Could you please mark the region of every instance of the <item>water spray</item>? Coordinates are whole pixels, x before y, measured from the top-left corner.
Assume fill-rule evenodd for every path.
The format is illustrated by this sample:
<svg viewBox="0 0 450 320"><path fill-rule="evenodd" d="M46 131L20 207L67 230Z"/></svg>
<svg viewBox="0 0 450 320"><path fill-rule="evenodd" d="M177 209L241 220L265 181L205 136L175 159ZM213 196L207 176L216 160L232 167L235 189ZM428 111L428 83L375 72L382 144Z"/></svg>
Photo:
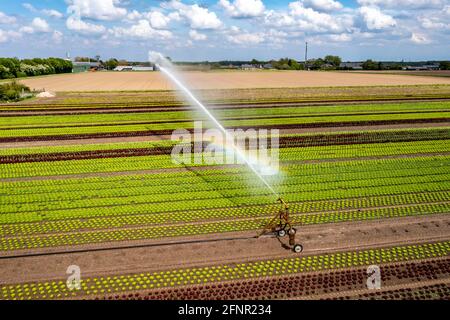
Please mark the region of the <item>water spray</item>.
<svg viewBox="0 0 450 320"><path fill-rule="evenodd" d="M289 235L289 244L292 248L294 252L299 253L303 251L303 246L295 243L296 228L294 228L289 216L289 206L264 178L258 171L246 155L234 142L234 138L230 134L202 103L198 99L174 74L172 63L159 52L149 51L149 60L155 64L157 68L177 86L190 101L200 108L215 125L225 136L227 141L232 141L230 146L236 153L259 179L277 198L277 202L280 202L281 206L280 210L264 228L261 233L257 235L258 238L268 232L274 232L279 238Z"/></svg>
<svg viewBox="0 0 450 320"><path fill-rule="evenodd" d="M150 61L154 63L160 71L164 73L192 102L200 108L215 125L225 136L227 141L232 141L230 146L236 153L262 182L276 197L281 198L275 191L272 187L262 175L258 171L245 154L234 142L234 138L230 134L210 112L198 99L174 74L171 70L172 66L171 62L167 59L160 53L151 51L149 53L149 57Z"/></svg>

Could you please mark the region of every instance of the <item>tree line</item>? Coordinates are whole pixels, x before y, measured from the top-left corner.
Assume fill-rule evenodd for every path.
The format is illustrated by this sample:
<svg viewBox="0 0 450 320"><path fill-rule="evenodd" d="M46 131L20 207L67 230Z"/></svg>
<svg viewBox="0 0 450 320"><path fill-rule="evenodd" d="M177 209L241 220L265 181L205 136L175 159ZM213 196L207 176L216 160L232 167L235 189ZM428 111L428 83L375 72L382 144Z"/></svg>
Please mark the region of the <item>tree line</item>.
<svg viewBox="0 0 450 320"><path fill-rule="evenodd" d="M371 59L361 62L354 62L355 66L350 66L343 64L341 57L333 55L326 55L325 57L316 59L310 59L306 62L290 58L284 58L277 60L273 59L268 61L253 59L250 61L229 60L214 62L207 61L197 62L179 62L176 64L185 65L202 65L211 66L212 69L234 68L249 64L258 68L261 67L266 67L281 70L351 70L357 67L361 68L364 70L401 70L408 66L419 66L424 64L423 62L379 62ZM425 63L428 64L439 64L439 70L450 70L450 61L430 61Z"/></svg>
<svg viewBox="0 0 450 320"><path fill-rule="evenodd" d="M342 59L338 56L328 55L323 58L316 59L310 60L306 63L304 62L300 62L294 59L288 58L284 58L277 60L271 60L266 62L253 59L250 63L253 65L259 65L270 64L274 69L283 70L303 70L307 69L314 70L333 70L338 69L342 61Z"/></svg>
<svg viewBox="0 0 450 320"><path fill-rule="evenodd" d="M0 58L0 79L11 79L32 76L66 73L71 73L73 68L73 62L62 59L53 57L45 59L38 58L30 59L24 59L20 60L17 58Z"/></svg>

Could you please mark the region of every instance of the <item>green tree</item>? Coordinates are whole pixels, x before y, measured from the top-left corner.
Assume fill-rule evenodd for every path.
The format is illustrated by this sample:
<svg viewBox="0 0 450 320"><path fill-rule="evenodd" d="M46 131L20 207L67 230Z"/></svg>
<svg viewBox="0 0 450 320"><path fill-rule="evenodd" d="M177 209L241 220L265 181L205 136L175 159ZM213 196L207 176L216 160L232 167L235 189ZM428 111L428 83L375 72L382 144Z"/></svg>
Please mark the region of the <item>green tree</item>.
<svg viewBox="0 0 450 320"><path fill-rule="evenodd" d="M324 59L325 63L332 65L334 68L338 68L340 65L342 61L342 60L339 56L327 55Z"/></svg>
<svg viewBox="0 0 450 320"><path fill-rule="evenodd" d="M289 65L291 70L300 70L301 66L300 65L297 61L293 59L289 59L288 65Z"/></svg>
<svg viewBox="0 0 450 320"><path fill-rule="evenodd" d="M366 70L380 70L381 68L381 64L377 62L370 59L368 60L366 60L362 65L363 69Z"/></svg>
<svg viewBox="0 0 450 320"><path fill-rule="evenodd" d="M440 69L443 70L450 70L450 61L444 61L440 62Z"/></svg>
<svg viewBox="0 0 450 320"><path fill-rule="evenodd" d="M89 62L95 60L88 57L76 57L75 60L75 62Z"/></svg>
<svg viewBox="0 0 450 320"><path fill-rule="evenodd" d="M112 59L107 60L104 64L106 68L106 69L111 70L115 69L119 64L119 61L116 59L112 58Z"/></svg>
<svg viewBox="0 0 450 320"><path fill-rule="evenodd" d="M325 61L321 58L314 60L311 66L311 69L314 70L318 70L322 68L325 63Z"/></svg>
<svg viewBox="0 0 450 320"><path fill-rule="evenodd" d="M3 68L0 68L0 78L4 79L8 79L17 77L17 76L20 71L20 61L16 58L0 58L0 66L3 66Z"/></svg>

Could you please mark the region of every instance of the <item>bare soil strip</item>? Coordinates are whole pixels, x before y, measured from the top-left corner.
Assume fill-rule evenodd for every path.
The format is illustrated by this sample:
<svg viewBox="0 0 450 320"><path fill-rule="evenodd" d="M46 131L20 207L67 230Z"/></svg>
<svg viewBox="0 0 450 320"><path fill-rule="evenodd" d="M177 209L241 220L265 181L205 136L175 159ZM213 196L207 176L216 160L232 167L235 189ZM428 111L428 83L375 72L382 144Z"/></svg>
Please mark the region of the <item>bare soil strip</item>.
<svg viewBox="0 0 450 320"><path fill-rule="evenodd" d="M337 123L333 122L310 123L282 125L261 125L256 128L260 129L277 129L281 130L286 129L314 128L335 127L362 126L402 124L413 124L448 123L450 120L449 118L435 118L433 119L411 119L389 120L363 121L341 122ZM94 139L99 138L126 137L157 135L171 135L174 130L146 130L144 131L114 132L87 134L48 135L42 136L27 136L5 137L0 138L0 143L33 141L52 140ZM244 130L256 127L252 126L229 126L228 129L240 129ZM186 129L189 131L193 131L193 129Z"/></svg>
<svg viewBox="0 0 450 320"><path fill-rule="evenodd" d="M55 128L77 128L94 127L117 126L147 125L173 123L186 123L203 120L200 118L189 118L187 117L183 119L177 119L149 121L132 121L100 123L84 123L49 125L37 125L27 126L25 120L25 125L8 127L3 126L0 130L4 131L13 130L38 129ZM311 114L297 115L296 118L324 118L332 116L359 116L382 115L397 115L430 113L435 114L442 113L442 110L417 110L415 111L402 112L400 111L374 112L337 113ZM237 120L253 120L276 119L292 119L293 115L256 115L254 116L249 116L231 117L223 118L222 120L230 121Z"/></svg>
<svg viewBox="0 0 450 320"><path fill-rule="evenodd" d="M192 107L179 105L153 106L143 105L141 106L133 104L132 106L122 106L116 107L108 105L101 108L90 107L88 108L71 108L66 105L62 105L58 108L52 105L41 109L31 108L33 109L25 109L21 106L16 110L0 110L0 116L3 117L41 115L71 115L94 114L129 113L173 112L178 111L189 111L194 109ZM373 104L405 103L418 102L440 102L449 101L450 98L437 97L435 98L393 98L385 99L337 100L329 100L289 102L271 103L258 102L242 104L235 103L227 105L219 104L208 104L208 108L216 110L233 109L260 108L270 108L297 107L343 105L356 105L368 103ZM60 107L64 107L63 111Z"/></svg>
<svg viewBox="0 0 450 320"><path fill-rule="evenodd" d="M0 283L13 283L66 278L66 270L69 265L75 264L81 267L83 278L99 275L104 276L118 274L147 272L220 264L229 264L247 261L293 257L298 256L286 247L286 238L279 241L271 236L258 239L234 240L200 243L196 243L121 249L112 244L102 244L101 248L111 248L111 250L16 258L0 259ZM303 244L305 250L301 255L307 255L368 248L444 240L450 238L450 217L445 214L420 217L395 218L372 221L303 226L298 229L297 241ZM220 237L255 237L255 232L238 233L182 238L176 239L179 241L185 239L220 239ZM124 246L150 244L157 244L158 241L132 241L123 243ZM36 253L40 250L21 250L22 255L27 252ZM99 246L81 246L88 250ZM73 247L59 248L70 252Z"/></svg>
<svg viewBox="0 0 450 320"><path fill-rule="evenodd" d="M15 148L38 147L66 145L79 145L98 144L115 143L138 142L152 142L172 139L170 135L149 135L147 136L121 137L104 138L82 139L55 140L43 141L38 141L26 142L28 141L9 143L0 143L0 149L5 148ZM361 126L339 127L314 128L284 129L280 130L280 135L291 134L318 133L320 132L327 133L335 132L368 131L403 129L426 128L450 127L450 122L443 122L439 123L426 123L408 124L386 125Z"/></svg>
<svg viewBox="0 0 450 320"><path fill-rule="evenodd" d="M404 142L420 141L443 140L450 139L450 135L448 130L443 130L429 135L425 135L420 132L396 132L394 136L388 133L382 133L381 135L376 132L370 134L354 133L350 133L334 135L313 135L306 137L283 137L279 138L279 148L306 147L341 145L368 144L379 143ZM131 148L125 149L103 150L68 152L37 154L26 154L6 156L0 156L0 163L8 163L47 162L88 159L95 159L160 155L170 155L174 147ZM209 143L204 142L203 149L207 147ZM190 149L196 151L192 144Z"/></svg>

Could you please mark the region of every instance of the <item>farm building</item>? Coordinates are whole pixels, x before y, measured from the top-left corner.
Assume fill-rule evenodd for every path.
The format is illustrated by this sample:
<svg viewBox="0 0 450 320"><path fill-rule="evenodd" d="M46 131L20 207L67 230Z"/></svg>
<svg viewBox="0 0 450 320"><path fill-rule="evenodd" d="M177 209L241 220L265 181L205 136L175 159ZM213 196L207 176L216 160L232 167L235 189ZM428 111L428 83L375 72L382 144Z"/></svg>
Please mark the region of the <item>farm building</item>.
<svg viewBox="0 0 450 320"><path fill-rule="evenodd" d="M244 64L242 66L241 64L241 69L244 70L255 70L260 69L263 67L260 65Z"/></svg>
<svg viewBox="0 0 450 320"><path fill-rule="evenodd" d="M428 65L412 66L408 66L404 68L404 70L415 71L424 71L439 70L440 68L439 64L432 64Z"/></svg>
<svg viewBox="0 0 450 320"><path fill-rule="evenodd" d="M155 71L154 67L152 66L119 66L115 68L114 71Z"/></svg>
<svg viewBox="0 0 450 320"><path fill-rule="evenodd" d="M363 69L362 64L364 63L360 62L342 62L339 67L339 68L344 69L361 70Z"/></svg>
<svg viewBox="0 0 450 320"><path fill-rule="evenodd" d="M132 71L132 66L117 66L117 67L112 70L114 71Z"/></svg>
<svg viewBox="0 0 450 320"><path fill-rule="evenodd" d="M100 62L73 62L73 68L72 72L75 73L84 72L92 70L97 70L101 69L101 66Z"/></svg>
<svg viewBox="0 0 450 320"><path fill-rule="evenodd" d="M152 66L133 66L132 69L132 71L154 71L154 67Z"/></svg>

